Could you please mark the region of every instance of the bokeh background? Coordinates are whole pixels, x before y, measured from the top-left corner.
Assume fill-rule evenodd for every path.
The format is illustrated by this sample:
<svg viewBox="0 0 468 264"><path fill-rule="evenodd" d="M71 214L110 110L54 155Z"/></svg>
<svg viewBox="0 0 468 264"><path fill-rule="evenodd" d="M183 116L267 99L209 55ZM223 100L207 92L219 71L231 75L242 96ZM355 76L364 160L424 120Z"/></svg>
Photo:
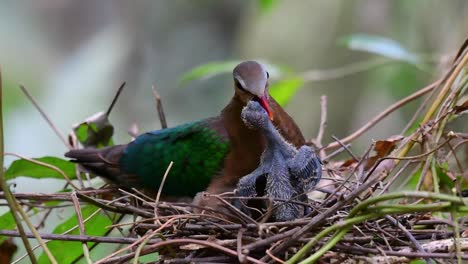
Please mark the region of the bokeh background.
<svg viewBox="0 0 468 264"><path fill-rule="evenodd" d="M298 73L309 71L324 72L375 59L375 54L353 51L339 44L339 38L357 33L373 34L395 40L409 50L425 57L426 67L420 67L400 62L391 62L368 70L331 79L306 82L286 107L309 139L317 134L320 112L319 95L328 95L328 125L325 142L331 141L330 135L343 137L358 128L390 104L431 82L441 75L447 62L463 41L468 29L468 2L464 0L441 1L437 0L325 0L243 1L221 0L183 1L107 1L37 0L33 1L0 1L0 61L4 82L6 151L33 157L49 155L60 156L67 150L18 88L19 83L25 85L61 131L66 135L71 127L93 113L107 109L116 90L123 81L128 82L110 118L116 129L115 141L120 144L130 140L127 130L135 121L142 131L160 128L150 87L155 84L162 97L169 126L218 114L233 94L231 75L225 74L180 85L180 76L194 67L208 62L244 59L259 59L288 67ZM353 146L358 152L368 145L370 139L384 138L399 133L416 107L415 103L394 114L362 137Z"/></svg>
<svg viewBox="0 0 468 264"><path fill-rule="evenodd" d="M439 78L468 33L468 0L283 0L262 0L250 1L220 0L134 1L112 0L31 0L27 1L0 1L0 63L4 86L5 150L30 157L61 156L67 149L20 90L18 84L24 84L63 134L68 134L74 124L97 112L107 109L118 87L125 80L127 84L110 117L115 129L115 143L126 143L131 139L127 132L133 123L137 123L141 132L160 128L151 89L154 84L162 98L169 126L218 114L233 95L232 78L228 73L180 84L182 76L193 68L207 63L249 59L257 59L286 68L291 72L309 78L286 106L287 111L294 117L308 139L315 137L319 126L320 110L319 99L322 94L328 96L328 125L323 143L332 141L331 136L343 137L354 131L391 104ZM393 39L406 49L424 59L420 65L391 59L377 65L374 61L386 58L372 53L352 50L341 42L344 37L361 33ZM399 134L419 104L417 100L393 114L354 142L352 147L356 154L361 154L373 139L380 139ZM49 192L63 188L63 181L16 178L13 191ZM58 214L47 220L52 223L62 221L64 217ZM6 160L6 166L13 160L9 155ZM4 205L0 212L7 210Z"/></svg>

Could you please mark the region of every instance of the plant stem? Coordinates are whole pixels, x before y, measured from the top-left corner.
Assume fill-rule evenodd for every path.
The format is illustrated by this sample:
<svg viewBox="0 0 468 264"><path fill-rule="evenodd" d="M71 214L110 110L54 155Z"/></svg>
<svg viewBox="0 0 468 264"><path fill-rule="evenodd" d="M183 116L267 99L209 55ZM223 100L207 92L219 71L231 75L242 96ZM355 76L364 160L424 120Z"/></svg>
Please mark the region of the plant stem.
<svg viewBox="0 0 468 264"><path fill-rule="evenodd" d="M4 176L4 154L3 119L3 98L2 94L3 86L2 88L1 68L0 71L0 184L3 191L8 204L10 208L11 213L17 225L17 228L20 234L25 248L29 256L31 263L36 264L38 259L36 259L29 242L25 234L24 228L22 226L20 217L18 215L18 210L14 196L12 195L8 185Z"/></svg>

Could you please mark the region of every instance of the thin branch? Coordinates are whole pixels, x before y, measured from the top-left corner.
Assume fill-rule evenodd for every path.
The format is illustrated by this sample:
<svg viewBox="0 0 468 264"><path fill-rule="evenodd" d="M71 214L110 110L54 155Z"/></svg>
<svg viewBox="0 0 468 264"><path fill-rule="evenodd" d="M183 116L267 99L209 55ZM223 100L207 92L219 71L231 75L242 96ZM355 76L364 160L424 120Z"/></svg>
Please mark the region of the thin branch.
<svg viewBox="0 0 468 264"><path fill-rule="evenodd" d="M76 215L78 222L80 233L81 236L85 236L86 234L81 211L80 205L76 192L72 192L71 196L73 203ZM91 257L90 259L89 249L87 246L86 242L82 242L83 253L86 260L88 264L92 263Z"/></svg>
<svg viewBox="0 0 468 264"><path fill-rule="evenodd" d="M407 97L402 99L395 103L385 110L372 119L367 123L359 129L348 136L340 140L344 144L349 143L363 134L384 118L396 110L410 102L426 94L436 88L439 84L441 80L439 80L421 89ZM324 147L325 150L331 149L340 146L340 144L336 142L333 142Z"/></svg>
<svg viewBox="0 0 468 264"><path fill-rule="evenodd" d="M91 236L85 235L76 235L54 234L48 234L40 233L39 235L44 239L50 240L65 241L89 242L107 243L114 244L129 244L133 243L138 240L136 238L118 237ZM15 237L19 237L22 235L18 231L8 230L0 230L0 235L4 236ZM33 233L26 232L25 234L27 238L35 238ZM155 243L161 241L161 239L154 239L148 242L151 243Z"/></svg>
<svg viewBox="0 0 468 264"><path fill-rule="evenodd" d="M111 103L106 112L106 116L109 117L110 114L122 91L126 84L126 82L123 82L118 89Z"/></svg>
<svg viewBox="0 0 468 264"><path fill-rule="evenodd" d="M168 166L161 181L158 191L156 196L154 209L155 217L155 221L159 221L158 219L158 215L157 211L160 198L165 182L166 179L172 167L174 162L172 161L171 161Z"/></svg>
<svg viewBox="0 0 468 264"><path fill-rule="evenodd" d="M142 251L142 255L154 252L157 249L164 246L176 244L197 244L205 246L210 248L215 249L224 253L236 257L238 253L235 251L212 242L185 238L175 239L163 241L154 244L149 246ZM101 263L109 263L124 262L134 257L134 253L128 254L106 260L106 262ZM260 264L265 263L249 256L245 256L247 260L253 263Z"/></svg>
<svg viewBox="0 0 468 264"><path fill-rule="evenodd" d="M4 141L3 118L3 90L2 83L1 68L0 71L0 186L4 193L10 209L11 214L15 222L21 238L25 248L29 255L30 261L34 264L38 262L33 252L30 244L25 234L24 228L22 225L21 220L18 214L19 210L18 205L9 187L5 178L4 164Z"/></svg>
<svg viewBox="0 0 468 264"><path fill-rule="evenodd" d="M152 89L156 104L156 108L158 113L160 122L162 129L168 128L167 127L167 123L165 113L163 107L161 98L155 87L156 86L152 86Z"/></svg>
<svg viewBox="0 0 468 264"><path fill-rule="evenodd" d="M397 60L393 60L386 58L377 58L373 59L349 64L342 67L332 69L320 70L310 70L305 72L300 75L305 82L312 81L323 81L341 78L350 75L365 71L376 68L376 67L391 63L398 62Z"/></svg>
<svg viewBox="0 0 468 264"><path fill-rule="evenodd" d="M405 235L413 244L416 249L421 253L427 253L420 244L414 237L401 223L391 216L389 215L388 215L384 217L391 222L401 230ZM431 262L429 258L425 256L425 260L427 264L430 264Z"/></svg>
<svg viewBox="0 0 468 264"><path fill-rule="evenodd" d="M325 150L321 149L323 145L322 146L322 142L324 134L327 124L327 96L323 94L320 98L321 112L320 124L319 129L315 142L317 146L320 150L320 154L319 156L323 159L326 155Z"/></svg>
<svg viewBox="0 0 468 264"><path fill-rule="evenodd" d="M58 129L51 120L45 112L39 105L37 102L23 85L20 84L19 86L22 91L35 107L39 112L45 120L55 133L60 139L68 149L72 149L72 148L68 142L65 137Z"/></svg>

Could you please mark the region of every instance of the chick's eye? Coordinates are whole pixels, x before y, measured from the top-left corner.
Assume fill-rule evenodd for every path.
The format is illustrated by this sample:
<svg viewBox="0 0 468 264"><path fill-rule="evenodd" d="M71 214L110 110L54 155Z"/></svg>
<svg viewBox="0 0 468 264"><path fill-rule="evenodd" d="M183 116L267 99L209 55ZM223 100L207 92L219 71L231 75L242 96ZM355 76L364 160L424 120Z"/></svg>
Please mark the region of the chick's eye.
<svg viewBox="0 0 468 264"><path fill-rule="evenodd" d="M266 72L267 78L269 78L270 77L269 72Z"/></svg>

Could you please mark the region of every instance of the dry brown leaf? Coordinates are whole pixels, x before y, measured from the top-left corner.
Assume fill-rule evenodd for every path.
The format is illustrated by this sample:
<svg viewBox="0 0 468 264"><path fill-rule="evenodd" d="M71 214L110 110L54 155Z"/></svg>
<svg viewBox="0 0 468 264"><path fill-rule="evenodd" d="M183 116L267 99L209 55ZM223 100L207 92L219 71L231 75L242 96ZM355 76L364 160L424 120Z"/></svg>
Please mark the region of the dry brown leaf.
<svg viewBox="0 0 468 264"><path fill-rule="evenodd" d="M366 171L372 168L377 160L386 156L393 150L397 143L401 141L404 137L405 136L398 135L394 135L385 140L380 140L375 143L374 150L376 153L376 155L371 157L365 162L365 166L364 168ZM389 163L384 167L388 167Z"/></svg>
<svg viewBox="0 0 468 264"><path fill-rule="evenodd" d="M468 110L468 100L466 101L462 104L454 107L454 111L456 115L457 114L465 111Z"/></svg>
<svg viewBox="0 0 468 264"><path fill-rule="evenodd" d="M188 244L180 246L179 248L183 250L187 250L192 251L201 249L206 248L206 246L198 244L190 243L192 244Z"/></svg>

